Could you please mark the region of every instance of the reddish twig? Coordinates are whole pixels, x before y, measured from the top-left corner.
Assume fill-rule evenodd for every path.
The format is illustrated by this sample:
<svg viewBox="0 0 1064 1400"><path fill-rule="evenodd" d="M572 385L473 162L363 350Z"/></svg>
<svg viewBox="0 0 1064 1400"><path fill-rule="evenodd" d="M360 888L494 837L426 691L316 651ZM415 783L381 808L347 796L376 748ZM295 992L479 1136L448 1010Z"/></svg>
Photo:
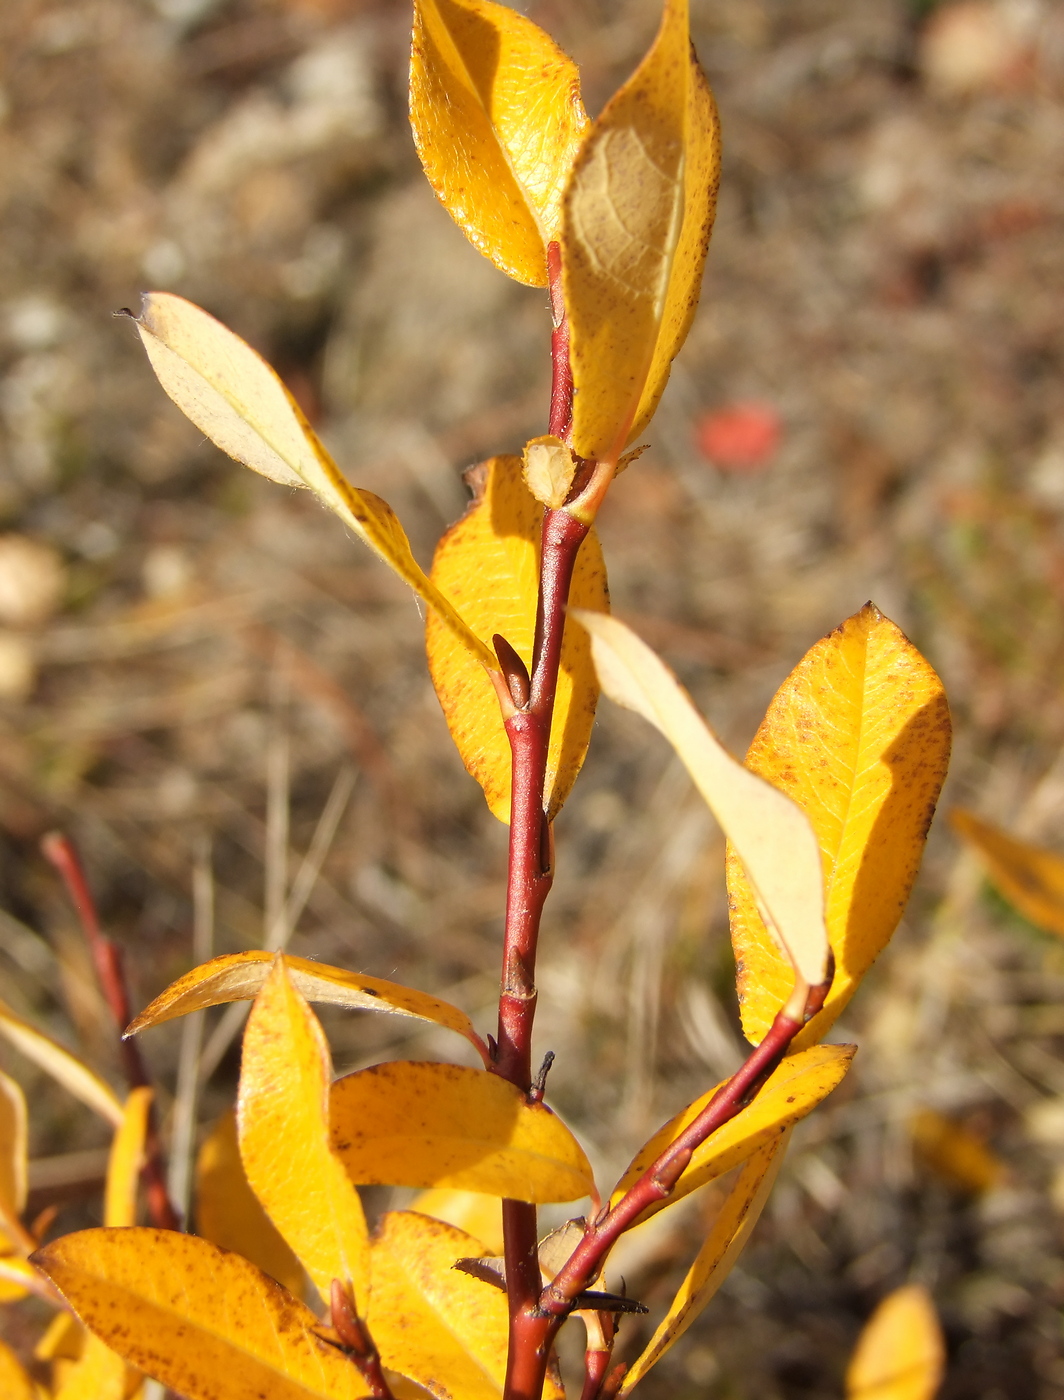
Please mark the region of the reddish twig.
<svg viewBox="0 0 1064 1400"><path fill-rule="evenodd" d="M605 1383L612 1356L617 1324L614 1316L609 1313L597 1313L597 1322L589 1320L588 1343L585 1355L585 1377L580 1400L599 1400ZM594 1338L595 1330L599 1335Z"/></svg>
<svg viewBox="0 0 1064 1400"><path fill-rule="evenodd" d="M551 352L553 374L548 432L554 436L567 441L572 425L573 384L569 348L569 329L562 287L562 269L560 245L556 242L550 242L547 249L548 282L552 320Z"/></svg>
<svg viewBox="0 0 1064 1400"><path fill-rule="evenodd" d="M151 1085L136 1040L123 1040L122 1034L132 1017L120 946L102 933L95 904L76 850L70 839L62 833L52 831L41 840L41 851L59 874L76 913L92 957L100 987L116 1025L120 1060L130 1090ZM154 1106L149 1111L142 1172L149 1218L156 1228L179 1230L182 1226L167 1192L162 1148Z"/></svg>
<svg viewBox="0 0 1064 1400"><path fill-rule="evenodd" d="M339 1279L331 1282L330 1299L332 1325L343 1348L361 1374L375 1400L393 1400L392 1392L384 1374L379 1353L365 1324L358 1316L351 1293Z"/></svg>

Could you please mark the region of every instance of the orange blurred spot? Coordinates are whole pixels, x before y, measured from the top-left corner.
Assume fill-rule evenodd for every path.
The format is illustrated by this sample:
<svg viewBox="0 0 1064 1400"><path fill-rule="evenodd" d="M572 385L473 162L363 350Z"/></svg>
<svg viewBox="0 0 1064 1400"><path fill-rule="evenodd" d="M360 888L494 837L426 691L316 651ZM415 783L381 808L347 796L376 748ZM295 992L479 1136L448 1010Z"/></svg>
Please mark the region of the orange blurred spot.
<svg viewBox="0 0 1064 1400"><path fill-rule="evenodd" d="M746 401L704 414L696 423L695 440L699 451L722 471L753 472L765 468L778 448L782 437L782 426L778 412L770 404Z"/></svg>

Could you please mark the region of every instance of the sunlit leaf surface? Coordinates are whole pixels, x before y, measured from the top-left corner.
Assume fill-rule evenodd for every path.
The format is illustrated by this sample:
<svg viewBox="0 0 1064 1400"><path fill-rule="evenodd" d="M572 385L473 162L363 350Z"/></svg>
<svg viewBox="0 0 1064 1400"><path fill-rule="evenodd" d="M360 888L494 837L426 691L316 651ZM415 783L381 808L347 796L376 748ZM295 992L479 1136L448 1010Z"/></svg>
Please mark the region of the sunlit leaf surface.
<svg viewBox="0 0 1064 1400"><path fill-rule="evenodd" d="M478 249L510 276L530 285L546 285L546 244L558 236L562 190L587 122L580 98L577 68L541 29L514 9L486 0L415 0L410 77L410 116L415 142L427 176L444 206Z"/></svg>
<svg viewBox="0 0 1064 1400"><path fill-rule="evenodd" d="M319 1023L288 977L283 960L278 958L252 1009L244 1036L237 1116L240 1151L247 1178L259 1201L327 1301L334 1278L353 1286L356 1305L368 1290L368 1237L360 1198L329 1145L329 1086L333 1075L329 1050Z"/></svg>
<svg viewBox="0 0 1064 1400"><path fill-rule="evenodd" d="M808 819L793 801L767 782L755 777L725 750L695 708L688 694L650 648L622 623L609 617L577 613L578 620L591 632L594 661L603 690L614 701L641 714L668 738L727 836L739 852L764 908L770 916L777 936L808 984L823 981L827 948L820 853Z"/></svg>
<svg viewBox="0 0 1064 1400"><path fill-rule="evenodd" d="M949 758L951 732L949 710L941 683L933 669L893 623L870 603L819 642L805 656L777 692L747 754L747 766L785 791L807 814L817 835L826 871L826 919L836 962L835 978L826 1006L796 1038L795 1046L809 1045L826 1033L893 932L908 900ZM743 1029L749 1039L759 1042L791 989L791 972L768 936L748 881L733 856L728 862L728 884Z"/></svg>
<svg viewBox="0 0 1064 1400"><path fill-rule="evenodd" d="M474 1237L484 1246L489 1255L499 1256L504 1251L501 1202L499 1198L475 1192L445 1188L431 1188L420 1193L410 1205L409 1209L434 1218L457 1228Z"/></svg>
<svg viewBox="0 0 1064 1400"><path fill-rule="evenodd" d="M561 249L575 391L572 442L579 455L614 461L650 418L667 380L670 364L685 339L696 306L713 217L720 161L718 125L714 101L689 43L687 0L667 0L661 28L649 54L592 125L579 154L564 195Z"/></svg>
<svg viewBox="0 0 1064 1400"><path fill-rule="evenodd" d="M96 1336L90 1334L86 1339L82 1355L66 1372L56 1392L55 1400L125 1400L129 1382L129 1369L125 1359Z"/></svg>
<svg viewBox="0 0 1064 1400"><path fill-rule="evenodd" d="M174 294L159 292L146 295L136 324L153 368L169 398L225 453L276 482L308 488L436 611L450 630L484 663L495 667L494 657L473 634L413 558L406 535L390 507L374 494L350 486L276 373L251 347L202 309Z"/></svg>
<svg viewBox="0 0 1064 1400"><path fill-rule="evenodd" d="M954 808L949 815L950 824L977 853L990 881L1001 894L1023 917L1045 931L1064 937L1064 856L1050 849L1021 841L964 809Z"/></svg>
<svg viewBox="0 0 1064 1400"><path fill-rule="evenodd" d="M470 625L485 639L499 632L530 666L536 616L542 508L526 487L519 457L495 457L484 466L484 492L463 518L446 533L437 547L431 576L461 610ZM502 822L510 821L511 755L495 691L483 670L432 615L427 618L426 640L430 672L452 736L466 766L484 790L489 807ZM548 811L553 818L569 793L585 757L593 725L598 689L586 633L571 624L565 631L547 770ZM570 594L571 605L597 612L609 608L605 569L598 538L592 530L579 549Z"/></svg>
<svg viewBox="0 0 1064 1400"><path fill-rule="evenodd" d="M818 1045L786 1058L766 1081L753 1100L734 1117L720 1127L695 1150L670 1199L652 1206L639 1218L644 1219L689 1194L703 1184L731 1170L762 1148L778 1141L784 1132L818 1105L844 1079L856 1049L851 1045ZM694 1120L722 1085L718 1085L672 1118L639 1150L611 1196L615 1204L677 1136Z"/></svg>
<svg viewBox="0 0 1064 1400"><path fill-rule="evenodd" d="M399 1061L374 1066L339 1079L333 1086L331 1109L332 1143L354 1183L458 1188L538 1203L569 1201L586 1195L592 1187L591 1168L579 1144L562 1122L543 1104L530 1104L519 1089L489 1072L448 1064Z"/></svg>
<svg viewBox="0 0 1064 1400"><path fill-rule="evenodd" d="M846 1375L846 1400L932 1400L937 1393L944 1373L945 1353L943 1338L934 1305L926 1289L920 1285L908 1285L897 1290L881 1302L860 1336Z"/></svg>
<svg viewBox="0 0 1064 1400"><path fill-rule="evenodd" d="M61 1237L38 1252L33 1259L54 1282L86 1325L130 1362L190 1400L354 1400L369 1393L360 1376L342 1354L315 1335L318 1318L251 1263L196 1237L168 1231L135 1227L83 1231Z"/></svg>

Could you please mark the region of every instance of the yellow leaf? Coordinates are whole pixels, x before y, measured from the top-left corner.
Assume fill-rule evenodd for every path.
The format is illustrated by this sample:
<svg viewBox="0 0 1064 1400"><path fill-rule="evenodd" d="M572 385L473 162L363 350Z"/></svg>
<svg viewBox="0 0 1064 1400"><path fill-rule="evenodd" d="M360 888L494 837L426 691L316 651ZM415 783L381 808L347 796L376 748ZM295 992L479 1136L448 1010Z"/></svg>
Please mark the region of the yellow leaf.
<svg viewBox="0 0 1064 1400"><path fill-rule="evenodd" d="M707 1138L694 1152L671 1197L652 1206L639 1217L641 1221L739 1165L763 1147L777 1141L790 1126L804 1117L839 1084L849 1069L856 1046L831 1044L815 1046L784 1059L749 1104ZM615 1204L711 1100L723 1083L699 1098L669 1121L640 1149L613 1192L611 1204Z"/></svg>
<svg viewBox="0 0 1064 1400"><path fill-rule="evenodd" d="M989 1149L981 1138L960 1123L930 1108L923 1108L913 1115L910 1125L915 1157L957 1191L974 1195L981 1194L1001 1184L1006 1174L1006 1164Z"/></svg>
<svg viewBox="0 0 1064 1400"><path fill-rule="evenodd" d="M513 278L530 285L546 285L546 244L558 236L562 191L587 123L575 65L538 26L513 10L490 0L415 0L410 77L410 118L416 145L428 180L443 204L477 249Z"/></svg>
<svg viewBox="0 0 1064 1400"><path fill-rule="evenodd" d="M934 1400L944 1374L945 1359L944 1344L934 1305L926 1289L919 1285L909 1285L898 1289L881 1302L862 1332L848 1368L846 1378L846 1400Z"/></svg>
<svg viewBox="0 0 1064 1400"><path fill-rule="evenodd" d="M520 1090L492 1073L449 1064L399 1061L374 1066L339 1079L332 1088L331 1125L333 1146L354 1183L457 1188L536 1203L569 1201L587 1195L594 1185L590 1165L573 1135L543 1103L530 1104Z"/></svg>
<svg viewBox="0 0 1064 1400"><path fill-rule="evenodd" d="M15 1354L4 1342L0 1340L0 1394L7 1400L36 1400L36 1392L32 1381Z"/></svg>
<svg viewBox="0 0 1064 1400"><path fill-rule="evenodd" d="M202 309L171 293L150 293L143 298L142 312L136 323L153 368L168 397L225 453L276 482L308 488L434 609L450 632L484 664L497 670L495 656L480 642L414 560L406 535L390 507L374 494L353 488L339 470L276 373L251 347Z"/></svg>
<svg viewBox="0 0 1064 1400"><path fill-rule="evenodd" d="M436 550L431 576L454 599L473 628L485 638L499 632L530 666L535 627L543 507L533 498L523 480L521 462L517 457L496 457L486 464L486 489L463 518L444 535ZM431 614L427 619L426 636L430 673L451 733L468 772L482 785L490 810L503 822L509 822L510 808L511 756L495 690L485 673ZM547 771L548 812L552 819L566 799L583 762L591 734L598 691L586 636L577 628L565 628ZM601 612L609 607L605 568L597 536L592 531L579 549L570 592L570 605Z"/></svg>
<svg viewBox="0 0 1064 1400"><path fill-rule="evenodd" d="M576 463L571 451L562 440L550 434L530 440L525 446L522 459L524 480L532 496L547 508L556 509L563 504L568 494L575 475Z"/></svg>
<svg viewBox="0 0 1064 1400"><path fill-rule="evenodd" d="M614 701L641 714L668 738L730 841L735 845L783 946L806 982L812 986L824 980L827 950L820 852L808 818L791 799L752 773L725 751L669 669L626 625L604 615L575 614L591 634L593 658L603 690Z"/></svg>
<svg viewBox="0 0 1064 1400"><path fill-rule="evenodd" d="M124 1117L123 1106L108 1085L71 1053L16 1014L4 1003L0 1001L0 1034L21 1053L44 1070L72 1094L116 1127L120 1126Z"/></svg>
<svg viewBox="0 0 1064 1400"><path fill-rule="evenodd" d="M84 1323L134 1365L191 1400L351 1400L369 1394L357 1371L343 1355L314 1334L318 1321L313 1313L252 1264L201 1239L176 1232L136 1227L84 1231L64 1236L39 1251L33 1260L55 1283Z"/></svg>
<svg viewBox="0 0 1064 1400"><path fill-rule="evenodd" d="M81 1356L87 1334L78 1319L70 1312L63 1310L55 1315L45 1332L34 1348L34 1358L41 1361L64 1360L77 1360Z"/></svg>
<svg viewBox="0 0 1064 1400"><path fill-rule="evenodd" d="M40 1282L39 1276L26 1260L12 1253L3 1252L9 1247L8 1241L0 1237L0 1303L11 1302L25 1297L27 1293L35 1291L34 1286Z"/></svg>
<svg viewBox="0 0 1064 1400"><path fill-rule="evenodd" d="M654 45L632 78L618 91L592 125L578 155L564 196L561 242L564 291L570 326L570 353L575 391L571 441L578 455L613 462L651 417L693 318L712 224L719 171L719 131L714 101L689 43L687 0L666 0L663 21Z"/></svg>
<svg viewBox="0 0 1064 1400"><path fill-rule="evenodd" d="M304 1272L301 1265L275 1228L248 1184L239 1152L235 1115L229 1111L221 1117L200 1149L197 1160L196 1183L196 1229L198 1234L224 1249L237 1253L248 1259L298 1297L302 1295Z"/></svg>
<svg viewBox="0 0 1064 1400"><path fill-rule="evenodd" d="M825 1007L795 1039L796 1048L816 1042L828 1030L895 929L910 892L950 755L950 716L943 688L935 672L895 625L869 603L811 649L778 690L747 754L746 765L792 797L809 816L819 841L826 872L826 919L836 963L835 977ZM791 973L769 940L748 884L733 858L728 860L728 884L743 1030L750 1041L759 1041L790 992Z"/></svg>
<svg viewBox="0 0 1064 1400"><path fill-rule="evenodd" d="M19 1085L5 1074L0 1073L0 1227L7 1231L11 1222L17 1222L25 1206L27 1190L27 1114L25 1098Z"/></svg>
<svg viewBox="0 0 1064 1400"><path fill-rule="evenodd" d="M467 1038L482 1054L485 1047L464 1012L439 999L401 985L286 954L284 961L291 983L307 1001L408 1016L441 1025ZM255 999L268 977L277 955L259 950L217 957L184 975L157 997L129 1026L125 1035L131 1035L168 1020L204 1008L228 1002Z"/></svg>
<svg viewBox="0 0 1064 1400"><path fill-rule="evenodd" d="M329 1144L329 1086L333 1075L328 1047L319 1023L289 978L283 958L278 957L251 1010L244 1037L237 1115L240 1152L248 1182L282 1237L300 1260L324 1299L328 1300L333 1279L352 1284L357 1307L368 1291L368 1236L360 1198Z"/></svg>
<svg viewBox="0 0 1064 1400"><path fill-rule="evenodd" d="M498 1400L506 1373L508 1310L505 1293L452 1267L459 1258L480 1256L481 1244L457 1228L412 1212L389 1212L384 1216L373 1244L372 1285L368 1324L385 1366L413 1379L442 1400ZM548 1400L560 1400L561 1390L548 1380L544 1393Z"/></svg>
<svg viewBox="0 0 1064 1400"><path fill-rule="evenodd" d="M480 1242L489 1256L502 1256L504 1247L501 1202L500 1198L476 1192L443 1188L431 1188L418 1195L408 1209L434 1218L462 1230Z"/></svg>
<svg viewBox="0 0 1064 1400"><path fill-rule="evenodd" d="M104 1224L112 1227L133 1226L136 1222L137 1190L153 1090L147 1087L132 1090L126 1102L124 1121L115 1135L109 1159L105 1191Z"/></svg>
<svg viewBox="0 0 1064 1400"><path fill-rule="evenodd" d="M954 808L949 815L950 824L978 854L988 878L998 891L1027 920L1045 931L1064 937L1064 857L1050 849L1020 841L964 809Z"/></svg>
<svg viewBox="0 0 1064 1400"><path fill-rule="evenodd" d="M66 1370L55 1396L55 1400L126 1400L129 1368L124 1358L109 1347L98 1336L88 1335L81 1358Z"/></svg>
<svg viewBox="0 0 1064 1400"><path fill-rule="evenodd" d="M626 1373L619 1395L625 1397L686 1331L723 1283L746 1244L760 1216L782 1164L789 1134L784 1133L756 1151L746 1163L724 1202L709 1234L674 1298L666 1316L641 1354Z"/></svg>

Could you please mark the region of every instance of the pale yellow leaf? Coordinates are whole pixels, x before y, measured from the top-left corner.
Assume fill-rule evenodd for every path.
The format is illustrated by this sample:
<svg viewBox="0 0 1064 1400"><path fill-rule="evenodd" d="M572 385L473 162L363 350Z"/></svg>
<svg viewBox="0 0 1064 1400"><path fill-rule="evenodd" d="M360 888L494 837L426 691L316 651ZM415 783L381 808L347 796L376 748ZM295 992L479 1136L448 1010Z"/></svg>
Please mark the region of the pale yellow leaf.
<svg viewBox="0 0 1064 1400"><path fill-rule="evenodd" d="M499 632L530 666L535 627L543 508L525 486L519 457L497 457L485 464L484 491L465 516L442 537L434 556L432 576L461 609L471 626L485 639ZM452 736L468 770L480 784L492 813L505 823L510 817L511 755L496 693L487 675L431 614L426 623L426 642L431 676ZM583 762L590 739L598 691L587 638L582 629L566 625L548 756L546 791L549 817L553 818L568 795ZM598 538L592 530L579 548L570 591L570 605L600 612L609 607L605 567Z"/></svg>
<svg viewBox="0 0 1064 1400"><path fill-rule="evenodd" d="M746 765L789 795L805 811L817 835L826 873L826 921L837 967L825 1007L795 1038L796 1048L813 1043L827 1032L892 934L907 902L949 759L950 716L942 684L932 668L894 624L869 603L811 649L779 689L748 751ZM768 937L750 886L733 857L728 862L729 897L743 1029L749 1040L759 1042L789 994L793 977Z"/></svg>
<svg viewBox="0 0 1064 1400"><path fill-rule="evenodd" d="M223 1248L242 1255L275 1279L296 1296L302 1296L304 1273L302 1267L269 1218L248 1183L239 1152L235 1115L230 1111L221 1117L203 1144L197 1157L195 1211L196 1233Z"/></svg>
<svg viewBox="0 0 1064 1400"><path fill-rule="evenodd" d="M779 1140L790 1127L814 1109L840 1083L850 1067L856 1046L831 1044L814 1046L785 1058L765 1082L754 1099L698 1146L669 1198L650 1207L638 1218L646 1219L742 1163L759 1150ZM679 1135L697 1117L727 1080L672 1117L638 1152L614 1190L610 1203L616 1204Z"/></svg>
<svg viewBox="0 0 1064 1400"><path fill-rule="evenodd" d="M964 809L954 808L949 815L950 824L978 854L989 880L1006 900L1027 920L1047 932L1064 937L1064 856L1050 849L1021 841Z"/></svg>
<svg viewBox="0 0 1064 1400"><path fill-rule="evenodd" d="M174 294L159 292L146 295L136 323L154 371L168 396L215 444L232 457L278 483L308 488L434 609L445 624L479 661L497 670L495 656L480 642L414 560L406 535L390 507L374 494L352 488L331 458L277 374L251 347L202 309Z"/></svg>
<svg viewBox="0 0 1064 1400"><path fill-rule="evenodd" d="M669 1311L640 1355L625 1374L619 1395L627 1396L635 1386L688 1329L721 1286L746 1244L768 1199L784 1157L789 1133L784 1133L756 1151L746 1163L727 1196L706 1239L669 1307Z"/></svg>
<svg viewBox="0 0 1064 1400"><path fill-rule="evenodd" d="M125 1400L128 1383L128 1367L125 1359L109 1347L97 1336L91 1334L87 1337L81 1357L66 1370L55 1396L55 1400Z"/></svg>
<svg viewBox="0 0 1064 1400"><path fill-rule="evenodd" d="M504 1248L501 1201L498 1197L470 1191L447 1188L430 1188L420 1193L410 1205L408 1209L434 1218L462 1230L480 1242L489 1256L501 1256Z"/></svg>
<svg viewBox="0 0 1064 1400"><path fill-rule="evenodd" d="M920 1285L909 1285L898 1289L881 1302L862 1332L847 1370L846 1383L846 1400L933 1400L939 1389L945 1370L945 1347L934 1305L926 1289Z"/></svg>
<svg viewBox="0 0 1064 1400"><path fill-rule="evenodd" d="M668 738L730 841L734 845L781 942L805 982L812 986L824 980L827 954L821 857L810 822L794 801L744 767L723 748L672 673L646 644L622 623L607 616L577 612L576 616L591 633L593 658L603 690L610 698L642 715Z"/></svg>
<svg viewBox="0 0 1064 1400"><path fill-rule="evenodd" d="M333 1085L331 1104L332 1143L354 1183L458 1188L537 1203L568 1201L587 1195L594 1185L590 1165L573 1135L543 1103L529 1103L522 1092L493 1073L449 1064L399 1061L377 1065L341 1078Z"/></svg>
<svg viewBox="0 0 1064 1400"><path fill-rule="evenodd" d="M481 1244L457 1228L413 1212L390 1212L384 1216L373 1245L372 1284L368 1325L386 1366L418 1382L440 1400L497 1400L501 1395L507 1356L508 1310L504 1292L453 1268L458 1259L480 1255ZM543 1394L550 1400L560 1400L561 1391L549 1380Z"/></svg>
<svg viewBox="0 0 1064 1400"><path fill-rule="evenodd" d="M576 463L571 451L564 442L553 436L547 435L528 441L523 452L523 475L529 491L535 499L548 508L557 509L564 503L574 479Z"/></svg>
<svg viewBox="0 0 1064 1400"><path fill-rule="evenodd" d="M687 0L666 0L662 25L652 48L632 78L616 94L589 128L564 194L561 242L564 290L570 329L570 354L575 391L571 442L578 455L614 462L651 416L694 314L713 216L719 169L719 137L715 105L689 42Z"/></svg>
<svg viewBox="0 0 1064 1400"><path fill-rule="evenodd" d="M351 1284L357 1307L368 1291L368 1236L360 1198L329 1143L329 1088L333 1073L328 1047L319 1023L289 977L283 958L279 956L255 1001L245 1030L237 1112L240 1152L248 1182L284 1240L302 1263L324 1299L328 1300L333 1279Z"/></svg>
<svg viewBox="0 0 1064 1400"><path fill-rule="evenodd" d="M588 120L580 100L577 68L541 29L522 15L490 0L415 0L410 77L410 117L416 145L427 176L442 203L477 249L517 281L539 286L547 284L546 244L558 236L562 191Z"/></svg>
<svg viewBox="0 0 1064 1400"><path fill-rule="evenodd" d="M7 1400L36 1400L36 1391L31 1379L10 1347L0 1340L0 1394Z"/></svg>
<svg viewBox="0 0 1064 1400"><path fill-rule="evenodd" d="M291 983L307 1001L354 1009L386 1012L431 1022L457 1032L484 1054L484 1046L467 1015L452 1005L414 989L284 953L284 961ZM182 976L157 997L130 1025L125 1034L133 1035L149 1027L200 1009L228 1002L255 999L270 974L276 955L262 950L220 956Z"/></svg>
<svg viewBox="0 0 1064 1400"><path fill-rule="evenodd" d="M83 1322L131 1363L190 1400L354 1400L369 1393L357 1371L340 1352L315 1335L315 1315L251 1263L196 1237L169 1231L134 1227L83 1231L62 1237L35 1254L34 1261L55 1283Z"/></svg>
<svg viewBox="0 0 1064 1400"><path fill-rule="evenodd" d="M15 1013L4 1003L0 1001L0 1034L17 1050L44 1070L72 1094L116 1127L122 1123L124 1115L123 1106L108 1085L71 1053Z"/></svg>
<svg viewBox="0 0 1064 1400"><path fill-rule="evenodd" d="M106 1181L104 1207L104 1224L113 1227L131 1226L136 1223L137 1192L140 1170L143 1164L144 1145L153 1094L151 1088L143 1087L132 1090L126 1102L124 1120L115 1135L110 1154Z"/></svg>

